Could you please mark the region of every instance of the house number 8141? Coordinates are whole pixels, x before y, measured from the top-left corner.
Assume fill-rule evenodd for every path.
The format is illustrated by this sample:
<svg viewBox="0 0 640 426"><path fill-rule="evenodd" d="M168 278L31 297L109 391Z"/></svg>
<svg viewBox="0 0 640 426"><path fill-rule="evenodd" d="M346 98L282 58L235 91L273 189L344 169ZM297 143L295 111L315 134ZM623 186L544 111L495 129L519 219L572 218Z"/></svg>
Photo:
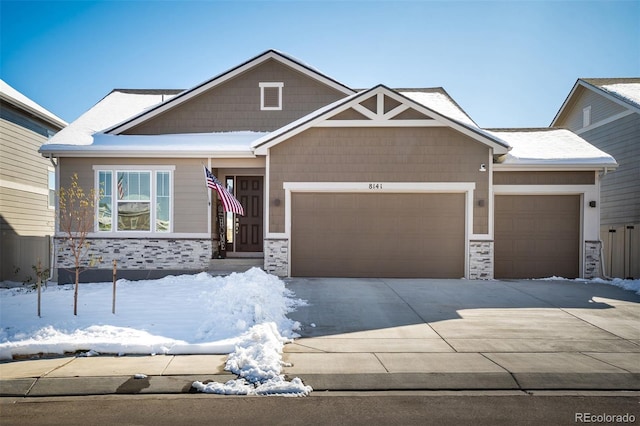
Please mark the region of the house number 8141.
<svg viewBox="0 0 640 426"><path fill-rule="evenodd" d="M383 185L379 183L369 183L369 189L372 190L379 190L383 189Z"/></svg>

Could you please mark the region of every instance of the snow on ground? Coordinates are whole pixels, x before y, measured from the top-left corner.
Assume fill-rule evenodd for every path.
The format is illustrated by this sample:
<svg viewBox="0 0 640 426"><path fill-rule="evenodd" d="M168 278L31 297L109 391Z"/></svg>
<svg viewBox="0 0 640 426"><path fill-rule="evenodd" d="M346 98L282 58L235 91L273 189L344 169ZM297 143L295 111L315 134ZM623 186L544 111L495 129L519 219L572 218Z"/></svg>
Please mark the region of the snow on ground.
<svg viewBox="0 0 640 426"><path fill-rule="evenodd" d="M587 283L593 283L606 284L619 287L634 292L640 296L640 279L633 280L627 279L613 278L610 280L608 280L597 278L587 280L578 278L579 279L567 279L567 278L553 276L553 277L539 279L541 280L552 281L560 280L573 281Z"/></svg>
<svg viewBox="0 0 640 426"><path fill-rule="evenodd" d="M307 303L297 299L281 280L256 268L241 274L232 274L226 277L213 277L207 274L170 276L157 280L130 281L122 280L117 281L116 313L112 314L112 283L88 283L79 285L78 316L73 315L73 285L50 285L42 290L41 318L37 316L37 293L23 286L0 289L0 359L10 359L16 355L80 353L85 356L94 356L102 353L121 354L230 354L225 368L241 377L236 382L218 385L217 393L306 395L312 390L298 379L287 383L281 374L283 345L295 337L300 324L287 318L286 314ZM204 392L214 392L214 384L195 382L194 387Z"/></svg>

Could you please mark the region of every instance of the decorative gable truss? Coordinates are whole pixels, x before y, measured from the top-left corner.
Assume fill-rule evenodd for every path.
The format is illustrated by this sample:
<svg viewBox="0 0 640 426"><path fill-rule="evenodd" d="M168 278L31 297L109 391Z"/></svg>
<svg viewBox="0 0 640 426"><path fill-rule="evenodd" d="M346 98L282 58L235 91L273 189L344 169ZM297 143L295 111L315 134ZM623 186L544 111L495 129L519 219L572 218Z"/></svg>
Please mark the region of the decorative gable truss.
<svg viewBox="0 0 640 426"><path fill-rule="evenodd" d="M353 104L350 108L329 118L325 121L317 124L318 127L357 127L361 126L368 127L425 127L442 126L442 123L423 113L418 111L402 101L397 99L399 95L392 97L383 90L378 90L370 96L358 103Z"/></svg>
<svg viewBox="0 0 640 426"><path fill-rule="evenodd" d="M257 140L251 145L256 155L266 155L269 148L311 127L449 127L490 146L496 155L507 153L510 148L509 144L477 127L463 123L445 116L383 85L379 85L373 88L350 96L335 102Z"/></svg>

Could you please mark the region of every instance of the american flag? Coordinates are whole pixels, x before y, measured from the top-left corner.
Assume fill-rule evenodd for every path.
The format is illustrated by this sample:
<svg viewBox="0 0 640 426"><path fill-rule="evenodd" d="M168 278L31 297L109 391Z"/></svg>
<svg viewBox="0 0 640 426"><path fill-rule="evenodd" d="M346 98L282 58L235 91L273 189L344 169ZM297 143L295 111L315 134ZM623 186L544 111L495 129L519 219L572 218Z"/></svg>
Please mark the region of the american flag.
<svg viewBox="0 0 640 426"><path fill-rule="evenodd" d="M123 200L121 199L124 199L125 192L124 194L123 181L124 175L121 175L118 180L117 183L118 195L118 199Z"/></svg>
<svg viewBox="0 0 640 426"><path fill-rule="evenodd" d="M244 216L244 209L240 202L232 195L214 175L210 172L206 166L204 166L205 178L207 187L216 191L222 203L224 211L231 212Z"/></svg>

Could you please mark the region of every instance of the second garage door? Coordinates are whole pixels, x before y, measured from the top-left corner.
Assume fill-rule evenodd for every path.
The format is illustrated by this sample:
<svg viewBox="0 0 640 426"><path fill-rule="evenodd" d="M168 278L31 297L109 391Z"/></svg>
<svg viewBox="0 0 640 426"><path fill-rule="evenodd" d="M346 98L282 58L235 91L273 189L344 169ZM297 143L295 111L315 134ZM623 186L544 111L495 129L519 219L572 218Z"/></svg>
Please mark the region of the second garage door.
<svg viewBox="0 0 640 426"><path fill-rule="evenodd" d="M294 193L292 197L291 230L291 276L350 277L413 277L458 278L464 277L465 261L465 194L428 194Z"/></svg>
<svg viewBox="0 0 640 426"><path fill-rule="evenodd" d="M495 197L495 278L541 278L555 276L575 279L579 274L580 230L580 195L500 195Z"/></svg>

